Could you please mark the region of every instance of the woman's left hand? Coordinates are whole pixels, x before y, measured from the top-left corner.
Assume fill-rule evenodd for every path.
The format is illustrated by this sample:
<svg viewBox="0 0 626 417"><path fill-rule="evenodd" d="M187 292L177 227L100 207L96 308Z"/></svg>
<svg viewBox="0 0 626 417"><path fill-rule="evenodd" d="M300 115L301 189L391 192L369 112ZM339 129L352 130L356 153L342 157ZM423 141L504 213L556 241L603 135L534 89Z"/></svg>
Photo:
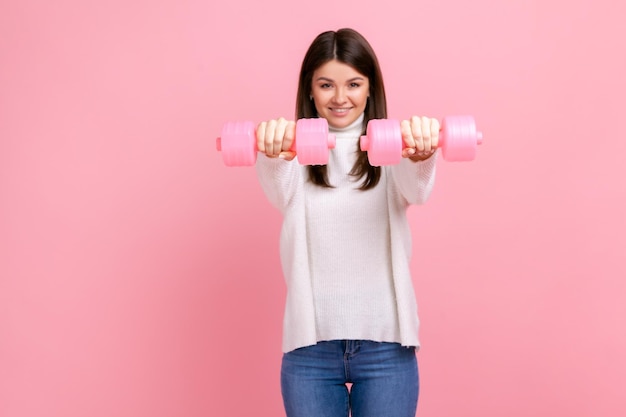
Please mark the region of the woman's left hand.
<svg viewBox="0 0 626 417"><path fill-rule="evenodd" d="M413 116L410 120L401 120L401 129L404 146L402 153L402 157L409 158L414 161L419 161L426 160L434 154L438 146L440 125L439 121L435 118Z"/></svg>

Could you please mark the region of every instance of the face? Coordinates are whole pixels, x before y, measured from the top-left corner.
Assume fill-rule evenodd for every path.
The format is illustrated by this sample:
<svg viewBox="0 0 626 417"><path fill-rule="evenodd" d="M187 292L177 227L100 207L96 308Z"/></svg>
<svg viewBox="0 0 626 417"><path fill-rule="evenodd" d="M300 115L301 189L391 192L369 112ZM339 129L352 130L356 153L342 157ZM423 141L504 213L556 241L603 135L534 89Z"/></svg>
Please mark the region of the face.
<svg viewBox="0 0 626 417"><path fill-rule="evenodd" d="M350 66L333 59L324 64L314 71L312 81L312 89L311 93L318 115L326 119L331 127L342 128L351 124L364 112L369 94L369 79Z"/></svg>

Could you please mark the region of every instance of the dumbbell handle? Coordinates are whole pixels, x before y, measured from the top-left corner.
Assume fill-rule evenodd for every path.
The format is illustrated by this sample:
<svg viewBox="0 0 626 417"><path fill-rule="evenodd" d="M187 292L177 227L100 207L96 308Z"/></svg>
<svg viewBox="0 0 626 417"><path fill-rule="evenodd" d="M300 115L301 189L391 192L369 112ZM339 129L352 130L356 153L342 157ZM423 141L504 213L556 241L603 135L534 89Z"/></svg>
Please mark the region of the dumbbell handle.
<svg viewBox="0 0 626 417"><path fill-rule="evenodd" d="M333 149L335 145L335 139L333 134L329 134L329 149ZM217 137L216 140L216 148L217 152L222 150L221 145L221 137ZM289 149L289 151L294 151L295 153L295 139ZM255 143L255 148L258 152L258 147Z"/></svg>
<svg viewBox="0 0 626 417"><path fill-rule="evenodd" d="M328 134L328 143L329 149L334 149L334 148L336 144L336 138L334 134ZM216 140L216 148L217 152L222 150L221 143L221 137L217 137ZM289 151L295 151L295 143L296 145L295 139L289 149ZM255 148L258 152L258 147L259 146L255 145ZM256 133L255 136L256 138Z"/></svg>
<svg viewBox="0 0 626 417"><path fill-rule="evenodd" d="M444 130L440 129L439 130L440 134L438 137L438 143L435 149L442 147L445 140L445 134L443 135L440 133ZM482 142L483 137L482 132L478 131L476 133L476 142L479 146ZM402 148L403 150L409 148L403 140L402 144Z"/></svg>
<svg viewBox="0 0 626 417"><path fill-rule="evenodd" d="M437 148L442 146L445 139L445 133L443 128L439 129L440 134L438 138L438 143ZM362 141L363 150L367 150L369 146L369 138L365 135L361 137ZM483 141L483 135L481 131L476 131L476 142L479 146ZM402 145L402 149L409 148L403 140ZM442 135L442 131L444 134Z"/></svg>
<svg viewBox="0 0 626 417"><path fill-rule="evenodd" d="M336 140L335 135L330 133L326 119L320 118L305 118L297 120L295 130L295 138L289 150L295 152L300 163L304 165L317 165L327 163L329 149L335 148ZM222 136L216 139L216 148L223 153L224 161L227 166L248 166L256 163L256 155L258 151L255 124L249 120L244 122L230 122L223 125Z"/></svg>
<svg viewBox="0 0 626 417"><path fill-rule="evenodd" d="M440 128L439 130L438 143L435 149L438 148L442 147L445 140L446 135L445 134L444 129ZM483 139L483 135L481 131L476 131L476 141L477 145L483 144L482 143ZM408 147L408 146L403 141L403 149L409 148Z"/></svg>
<svg viewBox="0 0 626 417"><path fill-rule="evenodd" d="M476 146L482 143L483 139L482 132L477 131L473 116L448 116L443 118L436 148L442 148L444 159L454 161L463 161L472 160L475 156ZM401 159L400 152L407 147L403 140L399 121L392 119L373 119L368 122L366 134L360 140L361 150L368 151L370 162L374 165L385 165L398 163Z"/></svg>

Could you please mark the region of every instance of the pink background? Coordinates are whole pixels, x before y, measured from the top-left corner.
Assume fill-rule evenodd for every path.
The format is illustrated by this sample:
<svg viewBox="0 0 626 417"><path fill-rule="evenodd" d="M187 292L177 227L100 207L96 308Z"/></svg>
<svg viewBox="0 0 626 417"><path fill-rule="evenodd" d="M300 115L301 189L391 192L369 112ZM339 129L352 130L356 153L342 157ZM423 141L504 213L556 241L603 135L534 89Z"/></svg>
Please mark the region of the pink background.
<svg viewBox="0 0 626 417"><path fill-rule="evenodd" d="M440 162L436 187L428 204L409 211L415 238L413 267L422 323L420 360L422 384L419 417L625 416L626 334L626 210L624 97L626 92L625 7L615 0L432 0L393 2L329 1L85 0L3 0L0 9L0 417L283 416L279 385L281 321L285 290L278 263L279 213L264 199L252 168L225 168L213 143L225 121L293 116L298 66L309 42L321 31L348 26L363 32L378 53L387 85L391 117L473 113L486 137L475 163Z"/></svg>

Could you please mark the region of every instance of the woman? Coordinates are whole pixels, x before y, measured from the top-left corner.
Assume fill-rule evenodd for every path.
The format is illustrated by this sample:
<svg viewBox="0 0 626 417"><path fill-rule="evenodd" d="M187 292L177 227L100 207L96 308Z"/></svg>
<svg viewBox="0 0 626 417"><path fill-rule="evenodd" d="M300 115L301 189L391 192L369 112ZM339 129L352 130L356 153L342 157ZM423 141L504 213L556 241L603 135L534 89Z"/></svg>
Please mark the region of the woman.
<svg viewBox="0 0 626 417"><path fill-rule="evenodd" d="M416 117L400 122L405 147L401 164L374 168L358 145L369 119L387 118L384 83L376 56L367 40L352 29L323 32L314 39L304 58L300 74L296 108L296 118L324 117L338 140L326 166L302 166L292 160L298 156L290 150L295 134L295 122L281 118L260 123L257 129L257 146L267 157L259 158L257 166L258 177L267 197L283 214L280 247L281 261L287 288L283 333L283 357L281 373L282 396L288 417L347 417L351 411L353 417L402 417L415 415L419 388L416 350L419 346L417 306L410 273L411 235L406 213L408 205L425 203L433 186L439 125L435 118Z"/></svg>

